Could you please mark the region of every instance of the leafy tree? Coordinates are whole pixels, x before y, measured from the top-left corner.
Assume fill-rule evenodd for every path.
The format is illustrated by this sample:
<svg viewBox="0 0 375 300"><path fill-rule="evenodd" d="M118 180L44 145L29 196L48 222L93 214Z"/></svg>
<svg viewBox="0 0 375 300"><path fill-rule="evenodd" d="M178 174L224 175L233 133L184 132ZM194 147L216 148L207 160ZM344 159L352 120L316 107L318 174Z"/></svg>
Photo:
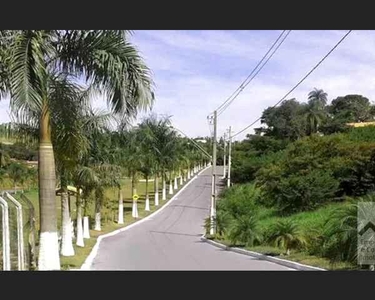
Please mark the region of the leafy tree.
<svg viewBox="0 0 375 300"><path fill-rule="evenodd" d="M343 97L338 97L332 101L328 108L329 113L336 119L342 120L344 122L359 122L370 121L374 119L373 110L369 99L361 95L347 95Z"/></svg>
<svg viewBox="0 0 375 300"><path fill-rule="evenodd" d="M302 137L306 135L306 120L303 115L305 108L305 104L301 104L294 99L289 100L284 100L279 107L270 107L265 110L264 111L261 118L261 123L267 125L266 129L264 127L256 129L256 131L258 134L263 132L265 136L272 136L279 139L284 139L295 140Z"/></svg>

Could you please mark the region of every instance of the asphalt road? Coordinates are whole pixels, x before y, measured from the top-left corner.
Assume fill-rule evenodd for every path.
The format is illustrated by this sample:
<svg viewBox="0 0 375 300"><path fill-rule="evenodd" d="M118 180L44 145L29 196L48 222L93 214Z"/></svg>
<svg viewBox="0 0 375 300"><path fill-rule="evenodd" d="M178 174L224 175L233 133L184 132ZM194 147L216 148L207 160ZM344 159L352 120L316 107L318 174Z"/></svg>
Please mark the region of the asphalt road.
<svg viewBox="0 0 375 300"><path fill-rule="evenodd" d="M187 186L172 202L154 217L128 230L103 239L100 244L98 252L91 265L91 269L96 270L291 270L286 267L233 252L226 251L201 241L200 238L204 232L203 224L204 220L209 214L211 187L211 169L207 169Z"/></svg>

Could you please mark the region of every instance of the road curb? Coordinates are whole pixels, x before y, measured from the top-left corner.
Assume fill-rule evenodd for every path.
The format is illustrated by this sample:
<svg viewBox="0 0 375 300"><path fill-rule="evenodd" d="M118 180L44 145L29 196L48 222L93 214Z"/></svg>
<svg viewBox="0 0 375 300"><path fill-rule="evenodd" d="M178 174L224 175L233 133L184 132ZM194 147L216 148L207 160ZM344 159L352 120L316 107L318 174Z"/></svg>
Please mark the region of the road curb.
<svg viewBox="0 0 375 300"><path fill-rule="evenodd" d="M234 247L230 247L215 241L206 238L205 235L202 235L201 240L216 247L220 248L227 251L231 251L237 253L254 257L260 260L265 260L294 269L302 271L327 271L326 269L310 266L287 260L274 257L259 253L247 250Z"/></svg>
<svg viewBox="0 0 375 300"><path fill-rule="evenodd" d="M137 225L141 224L142 223L151 219L166 207L174 200L175 200L178 195L197 178L197 176L204 172L207 169L211 167L209 166L208 166L202 170L187 182L170 200L157 210L146 217L139 220L129 225L108 233L100 236L97 239L96 243L92 249L90 253L83 264L79 270L91 270L91 266L93 261L96 256L99 249L100 242L105 238L111 236L115 235L119 233L130 229ZM76 270L78 269L73 269Z"/></svg>

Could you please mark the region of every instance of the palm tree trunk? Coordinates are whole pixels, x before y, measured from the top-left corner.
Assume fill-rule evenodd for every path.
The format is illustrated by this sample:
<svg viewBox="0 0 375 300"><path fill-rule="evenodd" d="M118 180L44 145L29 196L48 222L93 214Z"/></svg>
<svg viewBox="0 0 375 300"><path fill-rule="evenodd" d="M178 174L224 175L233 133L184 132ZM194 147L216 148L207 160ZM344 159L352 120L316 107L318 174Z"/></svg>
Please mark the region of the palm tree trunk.
<svg viewBox="0 0 375 300"><path fill-rule="evenodd" d="M173 193L173 187L172 178L172 174L170 171L169 176L169 195L172 195Z"/></svg>
<svg viewBox="0 0 375 300"><path fill-rule="evenodd" d="M58 241L57 222L56 200L55 195L56 182L54 154L51 140L50 117L47 107L45 107L42 111L41 119L40 120L38 168L39 174L39 197L40 219L40 237L39 244L38 267L39 270L60 270L59 245Z"/></svg>
<svg viewBox="0 0 375 300"><path fill-rule="evenodd" d="M71 197L69 193L68 194L68 198L69 214L69 218L71 234L72 242L72 244L75 237L75 233L74 222L72 220L72 214Z"/></svg>
<svg viewBox="0 0 375 300"><path fill-rule="evenodd" d="M132 195L133 197L136 193L135 177L135 174L136 173L132 172Z"/></svg>
<svg viewBox="0 0 375 300"><path fill-rule="evenodd" d="M155 194L154 203L155 201L154 205L157 206L159 205L159 194L158 179L158 174L156 174L155 177L155 187L154 185L155 190Z"/></svg>
<svg viewBox="0 0 375 300"><path fill-rule="evenodd" d="M61 251L61 256L72 256L75 254L72 241L72 234L70 218L69 209L68 193L65 186L62 185L61 203L62 223L61 227L62 229Z"/></svg>
<svg viewBox="0 0 375 300"><path fill-rule="evenodd" d="M150 203L149 199L148 186L148 175L146 175L146 194L145 211L150 211Z"/></svg>
<svg viewBox="0 0 375 300"><path fill-rule="evenodd" d="M123 209L123 195L121 187L119 189L119 201L118 218L118 224L124 224Z"/></svg>
<svg viewBox="0 0 375 300"><path fill-rule="evenodd" d="M95 200L96 198L95 207L95 226L94 230L99 231L101 231L101 197L98 195L96 195Z"/></svg>
<svg viewBox="0 0 375 300"><path fill-rule="evenodd" d="M83 231L82 220L82 207L81 203L80 194L79 193L80 189L78 186L77 189L76 201L77 217L77 221L76 219L77 224L76 226L77 230L76 245L80 247L84 247Z"/></svg>
<svg viewBox="0 0 375 300"><path fill-rule="evenodd" d="M165 202L166 198L166 175L164 171L162 175L163 179L163 183L162 196L162 200L164 200Z"/></svg>
<svg viewBox="0 0 375 300"><path fill-rule="evenodd" d="M83 202L84 203L83 208L84 206L83 213L83 237L84 239L88 239L90 238L89 223L89 216L87 214L87 207L88 203L87 199L84 199Z"/></svg>
<svg viewBox="0 0 375 300"><path fill-rule="evenodd" d="M87 216L85 215L83 219L83 238L88 239L90 238L89 221L89 216Z"/></svg>

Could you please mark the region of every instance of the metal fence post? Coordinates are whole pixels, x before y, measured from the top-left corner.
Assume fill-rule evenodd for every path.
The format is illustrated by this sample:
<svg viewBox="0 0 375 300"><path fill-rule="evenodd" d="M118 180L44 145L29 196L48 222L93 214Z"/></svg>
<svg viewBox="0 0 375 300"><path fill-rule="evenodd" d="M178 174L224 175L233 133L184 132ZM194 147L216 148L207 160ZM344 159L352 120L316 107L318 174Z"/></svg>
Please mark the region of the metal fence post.
<svg viewBox="0 0 375 300"><path fill-rule="evenodd" d="M3 270L11 270L10 261L10 241L9 220L9 208L7 203L1 196L0 199L0 204L2 208L2 218L3 238Z"/></svg>
<svg viewBox="0 0 375 300"><path fill-rule="evenodd" d="M25 265L24 246L23 225L22 205L13 197L7 192L6 191L5 196L12 202L13 202L16 207L17 211L17 228L18 248L18 270L25 270Z"/></svg>

